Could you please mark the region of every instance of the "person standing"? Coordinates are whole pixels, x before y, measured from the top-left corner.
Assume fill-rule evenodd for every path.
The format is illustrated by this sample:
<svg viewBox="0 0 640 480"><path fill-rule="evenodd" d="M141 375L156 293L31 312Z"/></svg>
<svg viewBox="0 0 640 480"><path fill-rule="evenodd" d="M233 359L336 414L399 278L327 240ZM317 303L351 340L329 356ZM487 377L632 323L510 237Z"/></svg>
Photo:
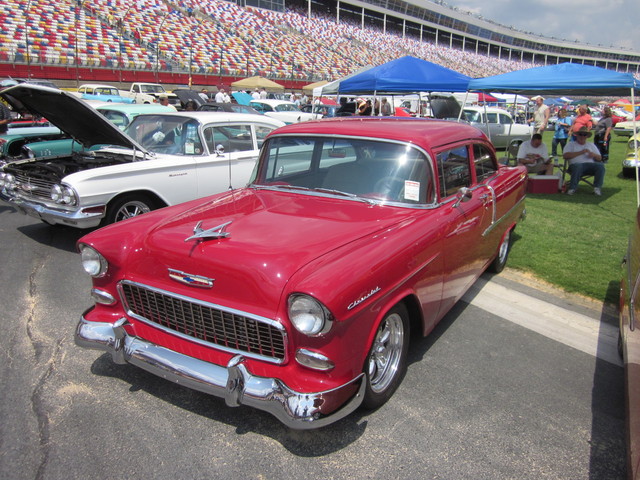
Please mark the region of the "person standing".
<svg viewBox="0 0 640 480"><path fill-rule="evenodd" d="M380 109L382 117L383 116L390 116L392 112L391 106L388 102L386 97L383 97L381 101L381 105Z"/></svg>
<svg viewBox="0 0 640 480"><path fill-rule="evenodd" d="M219 89L215 96L215 102L218 103L224 103L225 101L225 92L224 88L220 88L222 89Z"/></svg>
<svg viewBox="0 0 640 480"><path fill-rule="evenodd" d="M529 122L534 122L535 133L543 134L547 126L550 115L550 111L548 106L544 104L544 97L538 95L531 99L535 101L536 105L534 110L533 117L529 119Z"/></svg>
<svg viewBox="0 0 640 480"><path fill-rule="evenodd" d="M567 117L566 109L562 108L558 112L558 118L556 122L554 136L552 140L552 144L551 153L552 157L557 158L557 148L560 144L563 153L568 137L568 132L574 120L570 117Z"/></svg>
<svg viewBox="0 0 640 480"><path fill-rule="evenodd" d="M610 107L605 107L603 111L603 116L600 118L595 126L594 142L601 154L603 163L607 163L609 155L609 144L611 136L611 130L613 126L612 113Z"/></svg>
<svg viewBox="0 0 640 480"><path fill-rule="evenodd" d="M8 108L4 103L0 102L0 134L6 134L8 131L8 126L12 119L11 111Z"/></svg>
<svg viewBox="0 0 640 480"><path fill-rule="evenodd" d="M598 149L593 142L587 142L587 138L593 134L586 127L582 127L580 130L575 132L576 140L568 142L563 152L563 156L569 163L568 170L571 176L569 188L566 194L573 195L576 191L581 177L585 175L594 175L594 194L600 197L605 173L605 167L602 162L602 158Z"/></svg>

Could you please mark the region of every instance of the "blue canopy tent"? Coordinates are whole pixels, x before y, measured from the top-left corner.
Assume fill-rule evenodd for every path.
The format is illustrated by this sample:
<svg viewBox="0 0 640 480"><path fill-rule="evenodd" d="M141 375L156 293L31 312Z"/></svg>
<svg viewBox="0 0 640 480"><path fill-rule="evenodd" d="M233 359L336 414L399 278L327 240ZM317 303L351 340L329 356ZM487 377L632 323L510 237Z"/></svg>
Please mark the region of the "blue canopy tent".
<svg viewBox="0 0 640 480"><path fill-rule="evenodd" d="M404 93L435 92L463 92L467 91L471 77L433 63L411 56L405 56L370 69L342 81L339 86L339 94L364 95L368 94L381 95L388 95Z"/></svg>
<svg viewBox="0 0 640 480"><path fill-rule="evenodd" d="M554 65L526 69L478 79L474 79L469 82L469 89L490 92L510 93L526 95L544 94L555 96L571 95L576 96L625 96L630 95L633 103L636 90L640 88L640 83L629 73L621 73L593 66L570 63L562 63ZM640 180L638 170L636 166L637 202L640 207ZM636 143L636 165L638 163ZM634 123L634 132L638 131Z"/></svg>

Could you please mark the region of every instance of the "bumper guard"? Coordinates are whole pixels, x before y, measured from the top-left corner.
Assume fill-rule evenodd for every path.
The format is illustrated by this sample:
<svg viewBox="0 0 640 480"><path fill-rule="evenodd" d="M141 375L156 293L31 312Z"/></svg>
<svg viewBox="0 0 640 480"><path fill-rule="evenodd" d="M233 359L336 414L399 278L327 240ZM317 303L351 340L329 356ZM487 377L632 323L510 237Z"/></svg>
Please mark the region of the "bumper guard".
<svg viewBox="0 0 640 480"><path fill-rule="evenodd" d="M124 327L128 323L126 318L122 318L114 323L92 322L82 317L76 329L75 336L76 344L83 347L101 350L110 353L114 362L120 364L130 363L160 377L199 391L223 398L228 406L245 405L268 412L292 429L314 429L336 422L356 410L362 402L366 385L362 374L342 386L327 391L312 393L300 393L291 389L278 379L254 376L248 371L243 355L237 355L230 360L226 367L217 365L184 355L139 338L128 335ZM356 394L340 409L328 415L321 414L319 406L324 403L324 399L360 380L360 386Z"/></svg>

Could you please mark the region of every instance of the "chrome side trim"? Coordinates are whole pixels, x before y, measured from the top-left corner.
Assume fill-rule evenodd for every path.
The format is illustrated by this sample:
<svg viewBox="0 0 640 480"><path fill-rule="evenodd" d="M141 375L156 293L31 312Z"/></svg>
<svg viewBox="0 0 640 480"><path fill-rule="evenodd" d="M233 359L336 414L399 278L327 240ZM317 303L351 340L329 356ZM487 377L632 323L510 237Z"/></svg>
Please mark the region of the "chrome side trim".
<svg viewBox="0 0 640 480"><path fill-rule="evenodd" d="M523 203L525 199L524 197L519 200L519 201L515 203L513 207L508 211L499 219L495 220L482 234L483 237L486 236L506 218L522 203Z"/></svg>
<svg viewBox="0 0 640 480"><path fill-rule="evenodd" d="M362 373L350 381L336 388L320 392L304 393L294 391L279 379L254 376L249 370L242 355L237 355L230 360L226 367L217 365L184 355L136 337L129 336L124 327L128 324L126 318L122 318L113 324L87 321L83 315L76 329L75 342L78 346L105 351L110 353L114 362L120 364L129 363L165 379L205 393L223 398L228 406L246 405L270 413L287 426L293 429L314 429L333 423L347 416L359 407L363 400L366 384ZM350 386L360 381L360 386L351 399L338 410L328 415L322 414L320 407L333 395Z"/></svg>

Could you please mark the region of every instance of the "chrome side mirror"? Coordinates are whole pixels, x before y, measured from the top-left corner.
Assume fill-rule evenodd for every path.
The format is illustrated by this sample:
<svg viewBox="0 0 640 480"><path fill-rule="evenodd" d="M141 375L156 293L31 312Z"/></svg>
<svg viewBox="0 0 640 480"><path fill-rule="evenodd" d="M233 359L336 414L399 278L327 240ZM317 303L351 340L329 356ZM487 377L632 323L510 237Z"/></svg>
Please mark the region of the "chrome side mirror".
<svg viewBox="0 0 640 480"><path fill-rule="evenodd" d="M224 147L222 144L218 144L215 149L215 153L219 156L223 155L225 151Z"/></svg>
<svg viewBox="0 0 640 480"><path fill-rule="evenodd" d="M461 187L458 191L456 195L457 199L455 203L454 204L454 208L459 206L460 203L469 201L472 198L473 194L472 190L467 187Z"/></svg>

